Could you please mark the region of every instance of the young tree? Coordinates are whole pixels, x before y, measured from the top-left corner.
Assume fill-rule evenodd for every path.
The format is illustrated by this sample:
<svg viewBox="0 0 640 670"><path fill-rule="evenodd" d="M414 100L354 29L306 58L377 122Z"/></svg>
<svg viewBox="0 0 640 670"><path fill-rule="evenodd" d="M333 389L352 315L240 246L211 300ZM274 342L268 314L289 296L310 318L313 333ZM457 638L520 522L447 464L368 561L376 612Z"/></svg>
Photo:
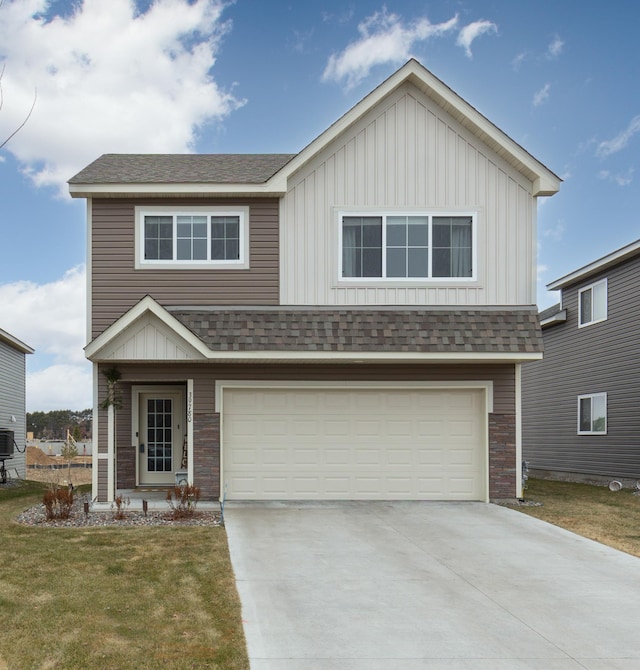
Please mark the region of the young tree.
<svg viewBox="0 0 640 670"><path fill-rule="evenodd" d="M71 463L74 458L78 456L77 444L75 440L72 436L68 430L67 432L67 438L63 447L62 446L61 454L67 462L68 466L68 482L71 486Z"/></svg>

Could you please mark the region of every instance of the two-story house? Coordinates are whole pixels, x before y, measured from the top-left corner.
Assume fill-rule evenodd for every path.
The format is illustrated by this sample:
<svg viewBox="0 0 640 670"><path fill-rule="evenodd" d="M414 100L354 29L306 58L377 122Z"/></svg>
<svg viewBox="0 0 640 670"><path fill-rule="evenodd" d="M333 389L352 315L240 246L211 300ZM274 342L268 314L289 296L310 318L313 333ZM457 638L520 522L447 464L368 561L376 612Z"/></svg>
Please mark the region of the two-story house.
<svg viewBox="0 0 640 670"><path fill-rule="evenodd" d="M541 337L535 301L537 197L557 193L560 179L416 61L412 59L296 155L103 155L70 180L71 196L87 199L89 328L86 356L95 364L94 496L109 501L117 489L170 484L183 477L201 487L204 495L238 500L325 499L402 499L481 500L513 497L520 494L520 364L541 357ZM105 403L108 376L115 380L122 406Z"/></svg>
<svg viewBox="0 0 640 670"><path fill-rule="evenodd" d="M638 325L640 318L640 241L636 241L550 283L547 289L560 291L560 303L540 313L544 345L544 360L523 365L523 435L524 455L535 475L580 481L604 482L613 479L640 480L640 343Z"/></svg>
<svg viewBox="0 0 640 670"><path fill-rule="evenodd" d="M7 475L25 479L26 473L26 354L32 354L34 350L4 330L0 329L0 470L4 480Z"/></svg>

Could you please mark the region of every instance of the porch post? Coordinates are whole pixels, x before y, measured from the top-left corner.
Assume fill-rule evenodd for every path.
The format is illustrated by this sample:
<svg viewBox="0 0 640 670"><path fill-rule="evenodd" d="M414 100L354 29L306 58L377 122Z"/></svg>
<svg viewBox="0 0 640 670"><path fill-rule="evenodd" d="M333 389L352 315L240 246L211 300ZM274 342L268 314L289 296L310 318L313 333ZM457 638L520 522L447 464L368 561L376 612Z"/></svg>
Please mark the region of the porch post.
<svg viewBox="0 0 640 670"><path fill-rule="evenodd" d="M107 435L107 461L108 465L107 476L107 502L113 502L115 497L115 493L114 489L115 485L115 408L113 404L109 404L107 410L108 414Z"/></svg>
<svg viewBox="0 0 640 670"><path fill-rule="evenodd" d="M190 484L194 484L194 469L193 436L193 411L194 389L194 379L187 379L187 405L186 409L187 429L187 479Z"/></svg>

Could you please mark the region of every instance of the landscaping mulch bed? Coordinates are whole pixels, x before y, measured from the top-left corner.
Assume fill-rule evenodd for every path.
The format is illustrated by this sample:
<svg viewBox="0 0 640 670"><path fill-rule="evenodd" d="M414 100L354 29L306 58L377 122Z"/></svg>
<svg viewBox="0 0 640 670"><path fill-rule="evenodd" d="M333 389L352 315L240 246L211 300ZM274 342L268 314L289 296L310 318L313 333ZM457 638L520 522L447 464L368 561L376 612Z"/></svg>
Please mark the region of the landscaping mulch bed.
<svg viewBox="0 0 640 670"><path fill-rule="evenodd" d="M98 527L115 526L122 527L133 526L137 527L144 526L221 526L221 516L219 512L208 510L195 510L192 516L174 519L171 511L149 510L146 515L141 511L125 511L122 518L116 518L116 511L89 511L88 516L84 513L82 500L75 500L69 520L47 520L44 504L40 504L32 507L19 514L15 519L17 523L27 526L56 527L62 528L85 527Z"/></svg>

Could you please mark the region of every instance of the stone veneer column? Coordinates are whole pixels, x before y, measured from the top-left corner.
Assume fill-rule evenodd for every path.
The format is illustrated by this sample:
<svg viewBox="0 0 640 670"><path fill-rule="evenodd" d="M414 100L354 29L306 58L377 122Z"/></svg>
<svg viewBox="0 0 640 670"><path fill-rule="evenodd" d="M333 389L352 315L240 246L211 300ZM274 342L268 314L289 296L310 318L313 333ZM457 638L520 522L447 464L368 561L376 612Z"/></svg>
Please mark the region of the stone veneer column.
<svg viewBox="0 0 640 670"><path fill-rule="evenodd" d="M506 499L513 499L516 495L516 468L520 466L516 462L516 417L512 414L489 414L489 496L491 500Z"/></svg>
<svg viewBox="0 0 640 670"><path fill-rule="evenodd" d="M194 425L193 429L194 453L194 484L200 488L202 498L211 500L220 498L220 413L195 413L193 419Z"/></svg>
<svg viewBox="0 0 640 670"><path fill-rule="evenodd" d="M117 447L117 462L116 485L116 489L134 489L136 485L135 479L136 477L136 458L137 450L135 446L129 447Z"/></svg>

